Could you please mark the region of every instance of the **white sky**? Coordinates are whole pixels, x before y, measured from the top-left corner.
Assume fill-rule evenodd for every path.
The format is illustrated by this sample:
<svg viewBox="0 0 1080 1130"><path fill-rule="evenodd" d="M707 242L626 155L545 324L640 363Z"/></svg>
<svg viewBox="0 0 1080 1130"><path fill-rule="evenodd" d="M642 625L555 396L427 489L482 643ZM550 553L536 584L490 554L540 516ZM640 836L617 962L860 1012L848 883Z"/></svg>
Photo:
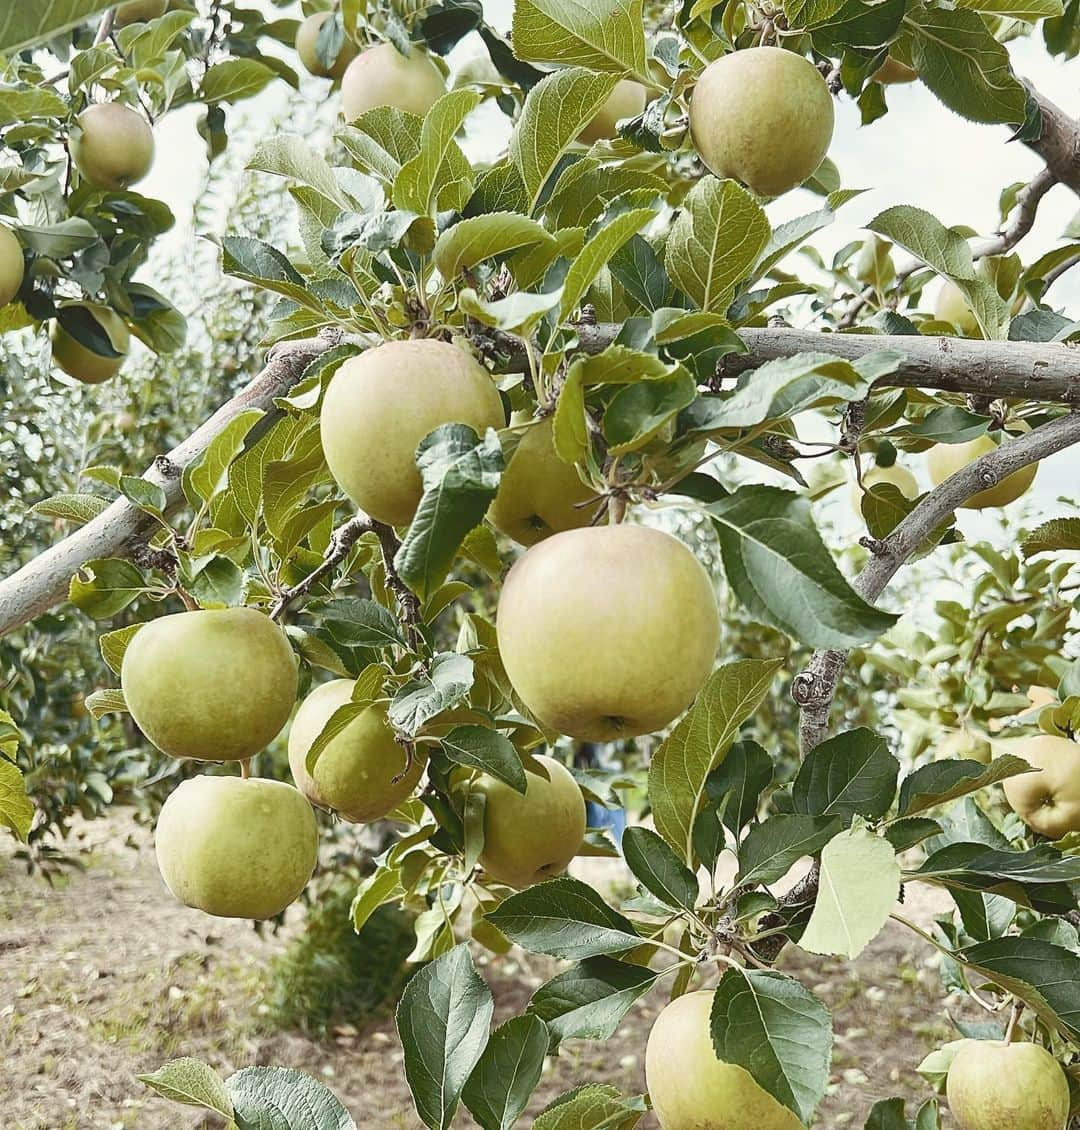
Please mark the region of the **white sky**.
<svg viewBox="0 0 1080 1130"><path fill-rule="evenodd" d="M857 106L844 94L837 100L837 122L830 155L840 169L844 186L873 188L843 208L838 222L811 242L826 256L862 233L860 226L886 207L902 203L926 208L947 224L966 224L987 235L998 225L998 194L1010 182L1028 180L1040 168L1039 158L1019 143L1005 144L1007 128L968 123L943 108L920 82L886 89L891 112L868 127L860 126ZM169 203L179 224L159 252L175 254L177 241L191 239L190 214L206 170L203 141L195 131L195 107L170 115L157 126L157 160L151 173L138 188ZM1015 67L1043 93L1072 114L1080 110L1080 62L1061 63L1048 57L1038 36L1008 45ZM1080 202L1069 190L1057 185L1041 203L1035 228L1018 249L1027 263L1056 244ZM1065 513L1055 499L1067 490L1075 498L1075 485L1080 479L1080 453L1073 452L1045 461L1031 495L1035 516ZM231 114L271 121L288 106L289 91L278 82ZM817 207L817 197L798 189L768 206L769 219L775 224ZM1080 316L1080 277L1064 278L1050 291L1054 304ZM996 516L963 515L960 523L969 536L992 537L1001 530ZM337 100L326 81L306 77L301 93L314 107ZM494 26L507 27L511 0L487 0L483 8ZM484 50L474 35L458 46L451 63ZM846 497L833 507L840 527L856 520L840 512L847 509ZM324 117L330 122L335 106L327 104ZM488 144L496 148L503 138L492 135Z"/></svg>

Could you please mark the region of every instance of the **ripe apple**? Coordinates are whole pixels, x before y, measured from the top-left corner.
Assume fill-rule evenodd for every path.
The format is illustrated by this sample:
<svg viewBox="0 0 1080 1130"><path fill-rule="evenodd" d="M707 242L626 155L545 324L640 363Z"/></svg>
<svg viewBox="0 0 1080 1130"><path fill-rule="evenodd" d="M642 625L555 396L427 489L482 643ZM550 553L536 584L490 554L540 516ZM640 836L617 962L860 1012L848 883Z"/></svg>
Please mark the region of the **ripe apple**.
<svg viewBox="0 0 1080 1130"><path fill-rule="evenodd" d="M871 80L885 85L892 84L904 84L914 82L918 77L918 72L894 57L889 55L873 74Z"/></svg>
<svg viewBox="0 0 1080 1130"><path fill-rule="evenodd" d="M171 756L206 761L223 761L249 758L269 744L287 722L297 695L297 666L284 633L268 617L251 607L176 613L147 623L133 636L122 658L121 682L126 704L138 726L153 744Z"/></svg>
<svg viewBox="0 0 1080 1130"><path fill-rule="evenodd" d="M862 474L862 485L868 490L877 483L893 483L905 498L914 499L919 493L917 481L913 473L907 468L895 463L888 467L875 465ZM857 480L853 479L851 486L851 497L852 505L857 514L861 514L861 507L863 492Z"/></svg>
<svg viewBox="0 0 1080 1130"><path fill-rule="evenodd" d="M719 618L711 579L691 551L673 536L644 526L610 525L557 533L529 549L508 572L497 609L497 642L508 677L525 704L546 726L579 740L608 741L652 732L668 724L691 702L713 666L719 635Z"/></svg>
<svg viewBox="0 0 1080 1130"><path fill-rule="evenodd" d="M1015 752L1040 772L1021 774L1003 781L1006 798L1013 811L1034 831L1055 840L1073 831L1080 831L1080 744L1067 738L1048 735L1037 735L1023 742Z"/></svg>
<svg viewBox="0 0 1080 1130"><path fill-rule="evenodd" d="M542 755L535 758L547 773L546 777L531 771L526 772L526 793L522 795L503 782L486 774L480 774L465 787L485 794L484 845L478 861L490 878L520 890L563 873L582 845L586 828L586 807L580 788L571 774L560 761Z"/></svg>
<svg viewBox="0 0 1080 1130"><path fill-rule="evenodd" d="M163 15L168 7L168 0L128 0L116 7L114 17L114 27L119 28L138 22L147 22Z"/></svg>
<svg viewBox="0 0 1080 1130"><path fill-rule="evenodd" d="M1061 1067L1047 1051L1032 1043L1020 1042L1008 1044L991 1041L968 1040L960 1047L949 1069L946 1088L950 1111L961 1130L1064 1130L1070 1111L1070 1093L1068 1081Z"/></svg>
<svg viewBox="0 0 1080 1130"><path fill-rule="evenodd" d="M302 63L309 73L318 77L341 79L350 62L357 56L358 52L354 43L346 37L339 51L332 68L328 70L319 57L317 50L317 40L321 29L326 20L333 17L333 12L325 11L312 14L302 21L295 37L295 46Z"/></svg>
<svg viewBox="0 0 1080 1130"><path fill-rule="evenodd" d="M0 225L0 306L5 306L13 300L21 287L24 275L24 262L21 244L10 228Z"/></svg>
<svg viewBox="0 0 1080 1130"><path fill-rule="evenodd" d="M978 322L963 293L957 285L950 280L943 280L934 305L934 319L952 324L963 337L981 337L982 335Z"/></svg>
<svg viewBox="0 0 1080 1130"><path fill-rule="evenodd" d="M580 143L589 144L604 139L614 139L618 137L617 124L620 120L634 118L642 113L646 104L646 92L644 86L632 80L622 79L617 83L612 92L589 123L585 127L578 136Z"/></svg>
<svg viewBox="0 0 1080 1130"><path fill-rule="evenodd" d="M115 354L108 356L96 352L81 342L62 325L59 319L54 322L51 335L52 361L70 376L86 384L97 384L114 376L122 366L130 346L130 333L121 316L107 306L91 303L75 303L69 305L80 308L86 313L78 316L92 318L108 338Z"/></svg>
<svg viewBox="0 0 1080 1130"><path fill-rule="evenodd" d="M443 75L427 55L414 46L406 58L391 43L383 43L362 52L349 63L342 79L342 110L346 122L353 122L364 112L379 106L391 106L423 117L431 107L446 91Z"/></svg>
<svg viewBox="0 0 1080 1130"><path fill-rule="evenodd" d="M937 746L934 753L934 760L962 759L960 760L974 760L984 764L989 764L992 758L992 748L988 742L970 731L965 726L948 734Z"/></svg>
<svg viewBox="0 0 1080 1130"><path fill-rule="evenodd" d="M781 48L767 46L734 51L708 64L694 88L690 111L691 136L703 162L716 176L735 178L761 196L778 196L799 185L815 172L825 155L833 135L834 114L832 98L821 74L806 58Z"/></svg>
<svg viewBox="0 0 1080 1130"><path fill-rule="evenodd" d="M311 805L294 786L272 780L226 776L198 776L180 783L163 804L155 833L155 849L160 872L171 892L185 905L219 917L263 919L275 917L297 898L313 873L318 858L318 829Z"/></svg>
<svg viewBox="0 0 1080 1130"><path fill-rule="evenodd" d="M423 772L426 760L417 749L406 774L406 753L387 720L385 704L377 704L369 707L353 720L321 752L313 774L309 774L305 764L308 751L336 710L350 701L354 683L349 679L338 679L320 685L305 698L292 722L288 744L289 762L296 785L313 804L335 810L348 822L362 823L384 818L412 793Z"/></svg>
<svg viewBox="0 0 1080 1130"><path fill-rule="evenodd" d="M154 159L154 142L152 130L144 118L134 110L120 103L108 102L90 105L76 119L77 126L71 133L69 145L72 157L83 178L97 188L120 191L140 181L149 171Z"/></svg>
<svg viewBox="0 0 1080 1130"><path fill-rule="evenodd" d="M415 463L416 449L424 437L440 425L451 422L466 423L482 435L488 427L500 429L505 420L501 399L490 374L468 353L451 344L434 340L415 339L385 343L345 362L334 375L325 394L321 414L321 437L328 465L336 481L358 506L379 521L396 526L410 523L422 494L421 477Z"/></svg>
<svg viewBox="0 0 1080 1130"><path fill-rule="evenodd" d="M488 518L497 529L525 546L532 545L550 534L589 525L595 516L599 500L593 505L579 505L595 498L595 491L583 482L574 467L560 459L553 446L553 418L549 416L529 427L522 437L503 473L497 494L488 512Z"/></svg>
<svg viewBox="0 0 1080 1130"><path fill-rule="evenodd" d="M994 450L997 444L990 434L986 433L968 442L956 444L938 444L931 448L927 456L927 468L932 482L936 486L974 460ZM961 505L962 509L980 509L1005 506L1023 495L1030 488L1038 469L1038 463L1033 463L1014 472L995 486L976 493ZM1031 427L1021 420L1009 425L1014 431L1027 432Z"/></svg>
<svg viewBox="0 0 1080 1130"><path fill-rule="evenodd" d="M721 1061L716 1056L710 1034L710 1014L715 992L706 990L683 994L664 1007L654 1023L648 1038L645 1056L646 1082L652 1105L662 1130L804 1130L796 1115L765 1091L743 1067Z"/></svg>

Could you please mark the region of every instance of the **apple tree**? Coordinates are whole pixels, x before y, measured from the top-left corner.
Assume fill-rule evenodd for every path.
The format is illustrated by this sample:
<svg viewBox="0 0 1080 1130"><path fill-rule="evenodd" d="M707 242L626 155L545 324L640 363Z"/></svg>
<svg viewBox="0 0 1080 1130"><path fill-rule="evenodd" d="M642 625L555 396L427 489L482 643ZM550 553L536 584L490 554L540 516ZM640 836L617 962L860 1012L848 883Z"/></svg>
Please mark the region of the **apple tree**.
<svg viewBox="0 0 1080 1130"><path fill-rule="evenodd" d="M166 799L155 832L160 873L178 900L207 914L269 920L297 899L319 862L319 808L352 823L392 822L396 832L352 901L355 928L390 901L416 910L417 962L396 1014L406 1074L422 1124L512 1127L528 1109L546 1058L568 1041L607 1039L646 991L670 996L644 1049L648 1094L627 1095L588 1079L537 1114L538 1130L634 1126L651 1108L664 1130L810 1126L827 1084L833 1036L829 1009L797 978L774 968L785 947L854 959L892 918L938 950L950 984L984 1005L990 1017L922 1065L963 1130L1063 1128L1079 1105L1069 1081L1080 1040L1078 667L1061 652L1072 604L1066 596L1039 661L968 678L1010 629L1030 634L1041 590L1067 594L1079 520L1064 512L1027 536L1021 564L984 558L1007 609L984 620L972 655L939 651L957 719L1001 719L992 697L1054 682L1052 703L934 759L900 763L882 727L832 724L852 650L871 671L888 663L902 613L885 591L911 559L950 553L956 510L1007 507L1028 490L1042 460L1080 442L1077 324L1047 293L1080 258L1075 238L1026 263L1019 249L1054 185L1080 192L1080 125L1013 72L1008 44L1034 34L1060 59L1077 52L1077 8L1054 0L973 0L960 6L861 0L775 3L515 0L509 37L478 2L304 4L300 20L231 2L53 0L0 8L4 330L50 335L52 365L81 383L121 382L132 335L160 355L181 347L185 322L171 298L135 279L172 216L137 188L153 161L155 122L193 102L211 156L224 153L234 104L307 68L342 115L328 149L288 131L263 138L248 167L289 191L301 248L233 232L220 239L221 271L267 301L264 367L149 467L105 464L44 504L72 530L0 583L0 631L12 632L64 602L95 622L115 684L85 699L94 716L120 715L165 757L237 769L189 775ZM1003 186L1000 230L982 235L897 201L870 221L866 240L824 260L809 244L858 193L828 156L837 99L854 98L866 123L886 114L889 83L923 82L943 107L1035 151L1041 169L1028 184ZM237 1125L355 1125L324 1087L283 1069L248 1068L227 1080L185 1058L146 1078L162 1094L214 1109ZM617 854L585 809L644 786L649 810L620 843L638 890L620 901L566 872L577 857ZM470 954L513 945L566 962L517 1015L492 1030L493 999ZM815 460L844 467L864 525L857 571L844 572L817 528ZM3 716L0 815L22 837L34 816L19 769L20 719ZM780 680L799 711L799 749L765 748L747 727ZM705 555L719 565L725 598L791 645L750 656L725 632ZM930 934L903 914L903 887L917 882L943 888L956 908ZM623 742L629 767L619 775L567 767L567 742ZM259 775L259 759L287 725L292 784ZM818 198L798 219L774 224L769 202L800 187ZM477 160L461 139L498 121L507 144ZM457 72L445 56L475 32L487 58ZM868 1127L908 1127L903 1099L876 1104ZM941 1124L931 1096L914 1116L920 1130ZM1022 567L1036 603L1013 600Z"/></svg>

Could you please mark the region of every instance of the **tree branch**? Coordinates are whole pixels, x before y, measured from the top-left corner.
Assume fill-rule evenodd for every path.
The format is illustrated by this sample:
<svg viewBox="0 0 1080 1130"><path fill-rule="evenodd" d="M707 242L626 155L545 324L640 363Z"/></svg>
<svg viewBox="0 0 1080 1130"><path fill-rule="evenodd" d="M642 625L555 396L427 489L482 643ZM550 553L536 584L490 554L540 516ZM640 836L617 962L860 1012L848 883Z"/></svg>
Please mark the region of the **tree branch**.
<svg viewBox="0 0 1080 1130"><path fill-rule="evenodd" d="M1038 103L1041 114L1041 132L1037 139L1024 143L1041 157L1056 181L1065 185L1080 196L1080 123L1032 87L1030 83L1025 83L1029 91Z"/></svg>
<svg viewBox="0 0 1080 1130"><path fill-rule="evenodd" d="M364 534L371 531L375 528L373 521L365 514L361 512L349 519L334 531L320 565L298 583L282 592L269 614L271 620L278 620L294 601L308 594L318 580L332 570L346 558L356 541Z"/></svg>

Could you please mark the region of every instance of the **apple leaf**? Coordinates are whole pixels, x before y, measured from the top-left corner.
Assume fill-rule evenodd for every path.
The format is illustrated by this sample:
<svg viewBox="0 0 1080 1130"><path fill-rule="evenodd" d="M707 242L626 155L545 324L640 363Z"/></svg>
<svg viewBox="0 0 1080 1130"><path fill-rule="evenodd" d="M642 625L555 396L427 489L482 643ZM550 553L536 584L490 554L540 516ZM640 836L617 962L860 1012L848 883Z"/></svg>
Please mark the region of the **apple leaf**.
<svg viewBox="0 0 1080 1130"><path fill-rule="evenodd" d="M799 942L801 948L812 953L857 957L882 928L900 893L900 867L891 844L864 827L856 827L840 833L827 843L822 851L818 891L813 911Z"/></svg>
<svg viewBox="0 0 1080 1130"><path fill-rule="evenodd" d="M559 1096L546 1107L532 1124L531 1130L632 1130L646 1111L639 1100L629 1100L620 1095L616 1088L600 1084L586 1084Z"/></svg>
<svg viewBox="0 0 1080 1130"><path fill-rule="evenodd" d="M0 824L10 829L19 840L26 843L35 811L26 791L25 781L19 768L4 756L0 755ZM0 712L0 721L11 718L5 712Z"/></svg>
<svg viewBox="0 0 1080 1130"><path fill-rule="evenodd" d="M29 512L42 517L67 521L82 525L99 516L109 505L108 500L89 493L59 493L32 505Z"/></svg>
<svg viewBox="0 0 1080 1130"><path fill-rule="evenodd" d="M85 697L84 704L94 718L99 718L108 713L119 712L127 712L126 702L121 688L102 688Z"/></svg>
<svg viewBox="0 0 1080 1130"><path fill-rule="evenodd" d="M516 749L507 737L490 727L476 724L455 726L442 740L441 747L444 754L455 763L479 770L502 781L519 793L525 794L527 785L525 772Z"/></svg>
<svg viewBox="0 0 1080 1130"><path fill-rule="evenodd" d="M404 1052L405 1072L419 1117L432 1130L445 1130L452 1125L462 1091L488 1042L493 1003L491 993L474 968L467 944L459 944L423 967L410 980L403 993L396 1014L397 1028Z"/></svg>
<svg viewBox="0 0 1080 1130"><path fill-rule="evenodd" d="M622 839L622 851L628 867L645 889L666 906L676 909L694 909L700 892L696 877L661 837L649 829L638 826L625 829Z"/></svg>
<svg viewBox="0 0 1080 1130"><path fill-rule="evenodd" d="M137 623L102 634L99 638L99 648L103 658L114 674L120 674L124 654L131 640L143 624Z"/></svg>
<svg viewBox="0 0 1080 1130"><path fill-rule="evenodd" d="M343 597L337 597L327 607L324 620L325 626L336 642L351 647L369 647L382 648L405 644L397 619L387 608L370 599Z"/></svg>
<svg viewBox="0 0 1080 1130"><path fill-rule="evenodd" d="M809 501L802 495L773 486L747 485L705 508L711 516L719 540L723 565L729 584L750 615L813 647L848 648L874 639L898 620L897 616L870 605L854 591L838 569L813 522Z"/></svg>
<svg viewBox="0 0 1080 1130"><path fill-rule="evenodd" d="M355 933L359 933L375 911L381 906L402 896L405 892L401 882L401 873L397 868L380 865L377 870L362 880L350 908L350 915Z"/></svg>
<svg viewBox="0 0 1080 1130"><path fill-rule="evenodd" d="M564 319L568 318L584 297L588 289L615 252L631 239L640 229L656 217L655 209L650 208L640 208L619 214L594 233L571 263L564 280L559 315Z"/></svg>
<svg viewBox="0 0 1080 1130"><path fill-rule="evenodd" d="M613 1034L629 1009L656 981L658 974L646 967L616 960L606 956L596 956L584 960L557 975L537 989L527 1008L546 1022L553 1052L562 1041L572 1038L606 1040Z"/></svg>
<svg viewBox="0 0 1080 1130"><path fill-rule="evenodd" d="M987 766L975 760L953 759L931 762L915 770L904 779L900 788L898 815L913 816L1016 775L1032 771L1031 766L1021 758L1006 754L996 758Z"/></svg>
<svg viewBox="0 0 1080 1130"><path fill-rule="evenodd" d="M62 32L86 22L92 17L113 6L116 0L37 0L33 4L14 3L4 4L0 10L0 54L10 57L24 48L43 43Z"/></svg>
<svg viewBox="0 0 1080 1130"><path fill-rule="evenodd" d="M795 980L776 972L729 968L715 990L709 1027L715 1052L721 1061L738 1065L750 1073L759 1086L808 1124L826 1089L833 1038L829 1012L810 990Z"/></svg>
<svg viewBox="0 0 1080 1130"><path fill-rule="evenodd" d="M152 590L137 567L123 558L108 558L86 561L70 580L68 599L82 611L95 620L111 619L140 596Z"/></svg>
<svg viewBox="0 0 1080 1130"><path fill-rule="evenodd" d="M705 792L707 778L727 754L743 722L755 712L768 693L774 675L784 659L738 661L721 666L709 676L689 711L655 753L649 768L648 794L657 830L687 865L693 865L694 855L692 829Z"/></svg>
<svg viewBox="0 0 1080 1130"><path fill-rule="evenodd" d="M1080 550L1080 518L1057 518L1044 523L1037 527L1026 536L1021 543L1021 551L1026 558L1042 552L1053 552L1065 550L1072 551Z"/></svg>
<svg viewBox="0 0 1080 1130"><path fill-rule="evenodd" d="M631 921L608 906L597 892L584 882L570 877L561 877L543 882L510 896L485 918L514 942L533 952L573 960L620 952L638 945L642 940Z"/></svg>
<svg viewBox="0 0 1080 1130"><path fill-rule="evenodd" d="M548 1051L549 1037L546 1026L539 1016L533 1014L514 1017L495 1029L463 1089L462 1100L483 1130L509 1130L525 1110L541 1076Z"/></svg>
<svg viewBox="0 0 1080 1130"><path fill-rule="evenodd" d="M881 818L888 812L896 793L899 763L889 751L886 740L869 729L860 728L838 734L818 744L802 762L792 786L791 795L793 812L811 815L839 815L847 822L857 815L872 820Z"/></svg>
<svg viewBox="0 0 1080 1130"><path fill-rule="evenodd" d="M588 69L622 76L628 74L646 75L645 20L642 0L594 0L588 5L569 3L564 0L519 0L514 4L512 35L515 55L530 61L577 65Z"/></svg>
<svg viewBox="0 0 1080 1130"><path fill-rule="evenodd" d="M167 1099L187 1105L201 1107L219 1114L226 1119L233 1119L234 1109L225 1081L208 1065L191 1057L182 1057L167 1062L155 1072L136 1076L139 1080Z"/></svg>
<svg viewBox="0 0 1080 1130"><path fill-rule="evenodd" d="M751 828L738 851L739 863L738 884L748 886L772 883L784 876L799 859L817 852L843 828L840 817L775 814Z"/></svg>
<svg viewBox="0 0 1080 1130"><path fill-rule="evenodd" d="M245 1067L228 1078L226 1082L237 1130L268 1130L272 1127L309 1128L313 1130L357 1130L355 1122L341 1103L323 1083L298 1070L269 1066Z"/></svg>
<svg viewBox="0 0 1080 1130"><path fill-rule="evenodd" d="M499 212L462 220L445 230L437 240L433 253L434 262L443 278L449 280L487 260L500 257L511 250L553 242L551 235L536 221L512 212Z"/></svg>
<svg viewBox="0 0 1080 1130"><path fill-rule="evenodd" d="M470 178L460 181L451 172L452 165L462 165L463 157L454 139L466 117L480 102L480 94L467 90L456 90L441 96L424 117L418 154L401 167L393 183L393 203L397 209L430 216L437 205L444 203L441 192L451 180L455 182L454 192L464 191L464 197L455 201L456 207L464 207L471 189Z"/></svg>
<svg viewBox="0 0 1080 1130"><path fill-rule="evenodd" d="M419 675L402 686L395 695L388 712L388 717L395 729L410 737L415 736L427 721L460 701L472 686L474 677L473 661L467 656L449 652L436 655L428 671Z"/></svg>

